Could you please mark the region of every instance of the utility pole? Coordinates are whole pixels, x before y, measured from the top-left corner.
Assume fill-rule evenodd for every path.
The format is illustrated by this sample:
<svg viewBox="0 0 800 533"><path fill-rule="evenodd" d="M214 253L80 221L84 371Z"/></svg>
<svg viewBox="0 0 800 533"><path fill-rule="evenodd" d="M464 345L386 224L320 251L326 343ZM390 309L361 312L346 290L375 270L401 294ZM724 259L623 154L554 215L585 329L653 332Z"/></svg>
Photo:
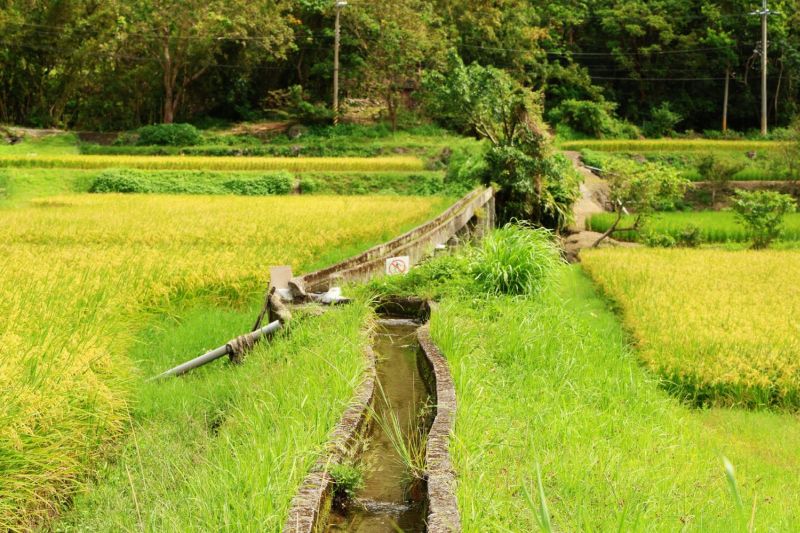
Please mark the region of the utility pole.
<svg viewBox="0 0 800 533"><path fill-rule="evenodd" d="M768 16L778 13L769 10L767 0L762 0L762 6L761 10L752 12L751 15L756 15L761 17L761 31L762 35L761 42L761 91L762 95L761 118L761 132L762 136L766 136L768 132L768 106L767 83L767 65L768 43Z"/></svg>
<svg viewBox="0 0 800 533"><path fill-rule="evenodd" d="M336 0L335 5L335 14L334 57L333 88L333 122L334 126L338 125L339 117L339 60L340 38L340 17L341 9L348 5L346 0Z"/></svg>
<svg viewBox="0 0 800 533"><path fill-rule="evenodd" d="M728 125L728 114L729 92L730 77L731 71L730 67L726 67L726 73L724 91L723 111L722 126L722 132L723 134L727 133Z"/></svg>

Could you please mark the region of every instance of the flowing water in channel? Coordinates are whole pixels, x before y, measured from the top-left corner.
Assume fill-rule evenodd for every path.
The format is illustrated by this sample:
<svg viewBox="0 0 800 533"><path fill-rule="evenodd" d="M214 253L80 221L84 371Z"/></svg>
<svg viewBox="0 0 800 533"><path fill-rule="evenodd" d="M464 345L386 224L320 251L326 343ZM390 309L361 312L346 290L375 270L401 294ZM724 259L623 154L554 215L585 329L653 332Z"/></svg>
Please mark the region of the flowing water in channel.
<svg viewBox="0 0 800 533"><path fill-rule="evenodd" d="M349 502L344 510L333 511L328 532L388 533L425 531L425 482L413 479L408 468L380 423L373 423L367 437L367 442L360 461L364 469L364 484L354 501ZM421 431L426 435L430 428L432 409L431 397L420 371L420 358L424 358L417 340L416 331L419 325L409 320L387 319L380 321L373 348L377 358L377 374L379 386L376 392L375 416L384 421L389 421L393 412L408 443L410 433Z"/></svg>

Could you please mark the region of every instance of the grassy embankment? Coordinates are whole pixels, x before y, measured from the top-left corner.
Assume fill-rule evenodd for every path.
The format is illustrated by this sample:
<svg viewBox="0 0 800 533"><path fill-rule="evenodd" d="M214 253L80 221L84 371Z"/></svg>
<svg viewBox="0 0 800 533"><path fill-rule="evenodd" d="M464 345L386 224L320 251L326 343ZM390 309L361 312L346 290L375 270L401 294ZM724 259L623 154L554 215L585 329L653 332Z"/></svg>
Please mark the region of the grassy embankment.
<svg viewBox="0 0 800 533"><path fill-rule="evenodd" d="M511 241L493 239L481 252L442 258L413 271L407 278L376 283L376 290L437 296L441 303L432 320L432 334L449 361L457 389L458 409L451 448L458 477L457 494L465 531L532 531L537 529L567 531L687 531L788 530L800 520L800 482L794 473L800 464L795 450L800 443L800 423L795 414L715 408L695 411L667 393L658 378L642 367L619 320L578 267L555 266L553 285L547 284L548 252L528 246L508 246ZM727 477L723 457L730 459L736 471ZM501 295L508 287L520 289L517 296ZM680 336L691 339L695 332L690 325ZM778 316L770 326L778 329L785 323ZM534 279L532 291L518 281ZM661 323L675 319L671 315L656 317ZM769 338L753 336L754 342L769 343Z"/></svg>
<svg viewBox="0 0 800 533"><path fill-rule="evenodd" d="M146 156L64 155L0 155L0 167L81 169L132 168L150 170L208 170L231 171L269 171L282 170L294 172L333 171L367 172L372 171L403 171L412 172L424 170L424 162L418 158L411 156L391 156L370 158L356 157L317 157L301 158L279 157L225 157L203 156Z"/></svg>
<svg viewBox="0 0 800 533"><path fill-rule="evenodd" d="M74 499L72 509L52 528L57 531L281 531L291 499L327 441L330 429L335 425L362 379L364 334L371 311L361 302L331 311L320 317L308 318L267 345L259 345L241 367L218 363L180 379L138 385L135 389L136 401L126 428L129 435L113 461L101 465L96 481ZM237 310L203 306L182 312L180 320L165 316L139 337L132 355L143 375L153 375L252 326L257 307L250 306Z"/></svg>
<svg viewBox="0 0 800 533"><path fill-rule="evenodd" d="M684 177L694 182L704 181L699 168L703 159L712 156L718 161L736 170L732 177L732 181L777 181L784 180L785 165L781 160L785 155L785 150L789 143L781 141L739 141L673 140L658 140L628 141L579 141L561 144L563 149L579 150L585 163L590 166L603 168L605 160L611 157L642 158L671 166L679 170Z"/></svg>
<svg viewBox="0 0 800 533"><path fill-rule="evenodd" d="M646 230L658 234L665 234L677 239L684 231L693 226L699 229L702 242L709 243L743 243L748 242L750 238L744 225L738 221L735 213L728 211L701 211L697 212L665 212L659 213L647 221ZM783 227L782 241L800 241L800 214L786 215ZM616 217L610 213L605 213L591 216L587 221L587 229L603 233L610 227ZM613 235L615 239L631 241L639 240L640 234L633 232L618 232ZM620 227L626 227L632 223L632 217L624 217Z"/></svg>
<svg viewBox="0 0 800 533"><path fill-rule="evenodd" d="M650 140L586 140L561 142L559 146L565 150L582 150L586 149L607 152L647 153L668 152L725 152L770 151L780 148L787 141L739 140L696 140L674 139L652 139Z"/></svg>
<svg viewBox="0 0 800 533"><path fill-rule="evenodd" d="M301 197L273 198L126 196L60 196L31 202L30 206L0 210L0 246L3 252L0 310L6 319L0 329L0 472L0 529L12 529L49 520L83 484L88 474L127 430L144 427L164 437L184 428L187 439L175 443L173 469L155 491L166 489L193 465L219 475L223 447L231 457L243 426L274 423L275 444L285 444L282 435L297 433L296 447L271 463L280 472L275 509L288 502L293 467L303 471L312 447L320 443L352 385L356 341L339 345L343 368L323 366L309 354L277 361L275 378L261 373L251 378L246 367L220 380L218 396L214 377L172 385L172 393L141 385L155 368L181 361L236 335L254 318L251 302L259 301L269 264L291 264L297 272L334 261L390 237L440 212L446 201L433 199ZM302 429L278 413L289 397L265 388L263 383L288 383L296 364L300 371L315 369L318 385L331 384L329 393L307 397ZM231 437L214 452L202 432L211 413L225 410L231 405ZM149 496L135 485L140 465L126 462L125 478L132 484L132 501ZM326 326L324 332L350 329L360 318L352 314ZM217 498L210 513L224 525L227 501ZM156 448L144 449L137 433L133 445L142 457L162 457ZM276 455L270 447L253 448L246 453ZM207 328L183 351L180 342ZM162 317L151 332L139 335L155 317ZM188 327L174 342L167 330ZM299 391L327 391L326 387L302 386ZM289 339L283 355L296 350ZM196 390L204 390L203 398L190 399ZM229 498L237 497L238 490L229 490ZM178 415L177 426L167 413Z"/></svg>
<svg viewBox="0 0 800 533"><path fill-rule="evenodd" d="M393 131L385 125L365 126L342 124L336 127L322 126L307 128L295 137L284 134L268 134L258 133L260 127L256 124L232 128L203 131L200 143L194 146L140 146L131 138L131 142L105 146L73 141L80 153L107 155L182 155L314 157L326 156L345 157L371 157L404 154L416 156L428 160L440 157L443 151L471 147L478 144L477 140L457 135L442 129L430 126L414 127Z"/></svg>
<svg viewBox="0 0 800 533"><path fill-rule="evenodd" d="M348 157L249 157L236 150L237 145L231 144L231 153L202 152L205 156L159 156L142 154L177 154L180 147L98 147L97 151L106 155L80 155L86 148L72 133L29 140L17 145L0 147L0 197L22 200L47 195L89 191L97 181L109 173L135 174L138 187L121 187L120 192L128 191L197 194L244 194L235 186L233 192L226 185L229 181L249 182L271 179L275 172L291 174L293 188L304 194L344 194L457 195L463 192L464 185L451 186L446 182L444 169L448 162L439 158L442 151L460 147L476 148L477 141L448 135L426 136L407 132L374 140L386 149L379 152L383 157L367 156L357 150L349 151L322 150L313 153L340 155L354 154ZM333 146L371 146L369 136L350 138L338 135L322 139L311 137L312 141L329 143ZM282 145L280 139L265 143L255 140L263 148ZM232 143L242 141L240 136L224 136ZM120 151L120 156L107 155Z"/></svg>
<svg viewBox="0 0 800 533"><path fill-rule="evenodd" d="M795 473L800 464L795 451L800 442L800 423L795 415L720 409L693 411L669 396L639 364L615 315L577 268L564 268L558 290L541 298L495 298L485 301L447 297L433 319L432 334L452 365L459 403L453 446L455 469L459 474L458 497L465 532L536 530L542 513L537 484L537 466L541 469L542 483L554 530L575 531L746 531L752 515L755 529L786 531L800 520L800 483ZM742 508L730 491L723 466L722 455L734 463Z"/></svg>

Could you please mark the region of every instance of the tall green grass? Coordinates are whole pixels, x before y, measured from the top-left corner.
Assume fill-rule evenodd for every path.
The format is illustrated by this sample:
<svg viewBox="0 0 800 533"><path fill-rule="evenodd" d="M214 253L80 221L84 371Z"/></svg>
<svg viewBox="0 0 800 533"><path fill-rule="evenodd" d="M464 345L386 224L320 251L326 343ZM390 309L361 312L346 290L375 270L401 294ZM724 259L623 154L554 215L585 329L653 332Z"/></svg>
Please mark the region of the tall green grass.
<svg viewBox="0 0 800 533"><path fill-rule="evenodd" d="M692 226L699 228L701 240L707 243L742 243L750 241L745 227L737 219L735 213L729 212L702 211L700 212L677 212L659 213L647 222L647 231L659 234L665 234L677 239L683 231ZM785 241L800 241L800 214L792 214L785 217L784 230L781 239ZM592 231L603 232L607 230L613 222L615 215L608 213L594 215L587 220L587 228ZM634 232L619 232L614 234L614 238L622 240L633 241L639 240L642 236ZM633 217L629 217L622 222L623 228L631 221Z"/></svg>
<svg viewBox="0 0 800 533"><path fill-rule="evenodd" d="M566 150L576 150L589 149L607 152L632 152L639 153L662 152L688 152L729 151L743 152L752 151L767 151L776 150L787 143L782 141L718 140L659 139L646 140L588 140L568 141L560 144L560 148Z"/></svg>
<svg viewBox="0 0 800 533"><path fill-rule="evenodd" d="M751 518L742 514L730 495L721 456L727 456L736 467L739 491L746 502L757 500L754 522L755 530L789 531L800 521L800 479L795 475L800 461L795 451L800 443L800 423L795 415L721 410L691 411L669 397L641 367L618 320L579 269L565 267L557 291L532 298L497 297L484 300L447 296L432 319L432 335L449 360L459 403L451 448L458 477L457 494L464 531L665 531L743 531ZM538 481L537 466L541 466L541 490Z"/></svg>
<svg viewBox="0 0 800 533"><path fill-rule="evenodd" d="M249 329L258 307L233 308L203 305L171 310L140 335L130 358L138 363L134 402L127 428L129 436L112 461L104 464L95 481L76 497L71 511L54 527L54 531L281 531L291 501L306 473L324 449L329 433L347 406L361 380L364 363L365 325L371 311L361 300L318 317L308 317L267 344L259 344L240 367L218 361L184 377L148 383L143 380Z"/></svg>

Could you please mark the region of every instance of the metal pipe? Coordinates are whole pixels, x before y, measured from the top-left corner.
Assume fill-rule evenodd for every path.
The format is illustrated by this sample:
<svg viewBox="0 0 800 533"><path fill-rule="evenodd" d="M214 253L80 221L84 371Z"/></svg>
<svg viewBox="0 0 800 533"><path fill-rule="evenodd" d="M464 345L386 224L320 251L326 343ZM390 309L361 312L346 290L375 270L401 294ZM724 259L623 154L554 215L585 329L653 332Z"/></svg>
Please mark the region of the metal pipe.
<svg viewBox="0 0 800 533"><path fill-rule="evenodd" d="M229 354L230 342L196 358L175 367L157 376L151 378L151 381L165 378L171 376L179 376ZM275 321L267 325L248 334L254 342L258 340L263 336L273 333L282 327L280 321Z"/></svg>

